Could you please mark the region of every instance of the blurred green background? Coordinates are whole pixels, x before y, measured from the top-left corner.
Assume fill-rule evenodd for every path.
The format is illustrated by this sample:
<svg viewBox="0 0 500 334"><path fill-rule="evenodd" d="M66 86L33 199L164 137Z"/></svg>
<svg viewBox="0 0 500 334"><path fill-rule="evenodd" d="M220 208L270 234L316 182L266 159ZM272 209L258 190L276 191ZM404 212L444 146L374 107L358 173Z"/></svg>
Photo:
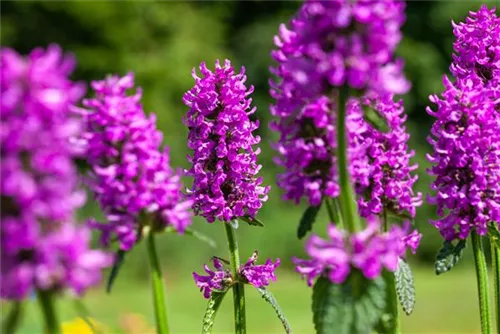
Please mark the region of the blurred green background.
<svg viewBox="0 0 500 334"><path fill-rule="evenodd" d="M277 137L266 127L271 119L268 109L271 100L268 94L269 66L273 63L269 54L273 47L272 40L281 22L287 22L301 4L294 1L224 1L217 2L122 1L8 1L1 4L1 44L27 54L33 47L57 43L77 55L78 66L73 79L85 81L102 78L109 73L135 72L137 84L143 87L145 111L157 113L159 126L164 132L165 144L171 147L173 166L187 168L186 147L187 129L180 123L186 108L182 103L182 94L192 86L191 69L204 60L212 67L215 59L230 58L235 65L243 65L247 68L248 82L255 85L254 101L258 109L256 116L261 121L262 153L260 158L266 183L273 185L280 169L273 164L270 143ZM430 179L425 172L428 165L424 155L430 151L425 139L432 121L425 111L429 95L442 91L441 78L447 71L451 58L453 37L450 20L462 21L470 10L478 9L480 3L476 1L410 1L407 5L407 21L403 28L404 38L397 52L405 60L407 77L413 82L412 91L403 98L409 118L408 127L412 135L411 145L416 151L415 161L420 167L417 187L424 195L428 193ZM479 331L474 275L470 253L457 269L441 277L434 276L432 263L442 240L428 221L434 214L434 209L425 205L418 212L416 225L424 235L417 256L412 258L417 281L417 303L415 313L404 320L404 333L470 333ZM311 333L310 290L293 271L289 257L303 255L303 242L296 239L296 227L305 205L297 207L281 200L281 191L274 185L269 200L258 215L267 227L259 228L242 225L239 230L242 257L248 257L254 249L258 249L262 257L280 257L282 261L278 284L271 285L297 333ZM217 240L219 246L215 250L189 237L166 235L159 240L160 254L169 286L170 315L175 333L198 333L205 302L192 281L191 272L200 270L212 255L226 256L223 227L216 223L210 225L196 218L194 226ZM146 322L153 322L147 281L148 271L144 248L140 244L128 258L112 294L107 296L98 288L88 296L87 301L95 318L116 332L124 331L123 318L129 312L142 314ZM250 294L250 333L280 333L279 322L256 294ZM230 303L226 302L216 326L216 332L231 332ZM38 315L31 305L24 328L25 333L36 333L39 329ZM94 203L90 202L81 213L82 218L101 215ZM316 231L323 231L328 219L324 215L315 226ZM66 320L75 316L70 307L61 306Z"/></svg>

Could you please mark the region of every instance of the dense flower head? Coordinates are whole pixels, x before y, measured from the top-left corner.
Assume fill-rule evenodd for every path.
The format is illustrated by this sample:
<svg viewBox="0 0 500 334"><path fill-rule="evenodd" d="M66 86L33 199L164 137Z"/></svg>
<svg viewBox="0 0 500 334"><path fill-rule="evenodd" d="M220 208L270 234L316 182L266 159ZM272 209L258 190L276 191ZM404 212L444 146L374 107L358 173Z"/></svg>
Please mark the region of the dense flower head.
<svg viewBox="0 0 500 334"><path fill-rule="evenodd" d="M206 299L210 298L212 291L223 291L233 284L235 280L232 276L231 272L225 267L221 259L215 257L212 259L215 270L211 270L207 265L204 265L204 269L207 275L201 275L193 271L193 277L197 286L198 286ZM275 269L280 265L280 260L278 259L273 263L271 259L268 259L264 264L260 265L256 264L257 260L257 252L255 251L254 253L245 264L241 265L238 271L239 277L244 283L248 283L258 288L264 287L269 285L271 281L276 281Z"/></svg>
<svg viewBox="0 0 500 334"><path fill-rule="evenodd" d="M278 66L270 70L279 78L276 83L271 82L271 93L277 100L277 104L274 108L276 113L291 113L300 106L305 99L314 99L323 94L329 95L333 87L349 86L356 89L398 94L406 92L409 88L409 83L403 78L401 61L394 61L393 53L402 36L400 28L404 21L404 2L395 0L363 0L359 1L339 0L325 1L309 0L304 3L290 23L288 29L283 23L279 29L279 35L275 37L276 50L272 52L273 58L278 62Z"/></svg>
<svg viewBox="0 0 500 334"><path fill-rule="evenodd" d="M151 224L152 230L161 230L167 226L172 226L179 232L183 232L187 226L191 224L190 201L183 201L180 175L171 169L168 149L161 150L162 134L156 127L155 114L150 114L148 118L142 109L141 98L142 94L140 88L134 93L128 94L128 90L134 87L134 76L131 72L123 77L109 76L105 80L91 82L96 97L83 101L87 110L80 110L85 119L86 131L82 137L86 150L86 160L91 169L89 183L96 197L107 216L106 224L93 223L92 226L102 231L102 242L107 246L113 234L117 237L122 250L130 250L140 237L140 232L145 224Z"/></svg>
<svg viewBox="0 0 500 334"><path fill-rule="evenodd" d="M433 147L433 152L427 156L433 165L429 171L436 178L430 187L435 191L435 195L429 197L430 203L437 206L437 213L441 218L432 222L446 240L465 239L473 228L480 235L487 233L487 223L500 221L500 115L495 108L500 100L500 91L486 87L478 86L473 78L458 79L454 84L445 76L444 81L445 91L439 96L433 95L429 98L436 106L434 112L430 107L426 111L436 119L431 129L431 135L428 139Z"/></svg>
<svg viewBox="0 0 500 334"><path fill-rule="evenodd" d="M466 18L466 21L457 24L453 23L453 32L456 38L454 45L455 54L453 56L453 62L450 68L453 75L459 79L467 77L473 80L477 85L484 84L492 87L500 85L500 17L496 16L496 8L489 9L484 5L476 12L470 12L470 16Z"/></svg>
<svg viewBox="0 0 500 334"><path fill-rule="evenodd" d="M41 48L34 49L27 58L10 49L1 49L0 54L1 100L0 148L1 152L0 172L1 176L1 280L1 298L22 299L35 289L70 289L77 293L83 293L85 289L99 281L101 269L109 264L110 259L106 254L89 249L90 236L85 227L77 227L74 220L75 210L85 203L84 191L78 189L78 176L74 161L81 153L75 140L81 131L81 122L70 111L72 105L78 102L85 91L84 86L69 79L75 64L72 56L64 55L58 46L52 45L45 50Z"/></svg>
<svg viewBox="0 0 500 334"><path fill-rule="evenodd" d="M355 103L352 108L360 108L367 107L371 108L387 122L389 129L387 133L378 130L371 126L367 126L366 131L360 132L355 140L351 140L351 145L364 145L364 151L368 157L368 166L362 177L352 176L355 181L356 191L359 195L358 204L361 216L368 217L373 214L382 214L384 210L399 214L407 214L413 218L416 213L416 207L422 204L421 193L414 194L413 186L417 179L417 175L412 176L411 172L416 169L418 165L411 165L410 160L414 153L408 149L409 134L406 130L405 125L406 116L402 101L394 102L391 97L377 98L367 96L362 98L360 103ZM364 178L368 177L368 183Z"/></svg>
<svg viewBox="0 0 500 334"><path fill-rule="evenodd" d="M195 86L184 95L184 103L190 108L183 121L189 129L188 146L194 152L188 159L193 165L186 173L194 178L192 187L189 191L190 198L194 201L194 212L212 222L216 220L227 221L244 216L254 217L266 199L269 187L262 187L262 178L256 176L261 167L257 162L257 156L261 151L252 147L260 142L260 136L254 136L252 132L258 128L260 122L251 120L249 116L255 112L256 108L251 108L252 99L248 97L253 91L253 85L249 89L245 85L246 78L243 67L237 74L227 59L222 66L217 60L214 71L209 70L203 62L200 66L201 78L193 68Z"/></svg>
<svg viewBox="0 0 500 334"><path fill-rule="evenodd" d="M340 230L332 223L328 228L328 241L314 234L307 242L306 251L311 258L307 260L296 258L292 259L296 266L296 270L307 280L308 285L312 285L315 278L324 274L333 283L340 284L345 281L353 269L360 270L367 279L374 279L379 277L384 266L388 271L395 271L398 267L399 259L404 256L408 247L414 253L419 243L421 236L416 230L408 235L408 226L401 227L393 224L388 232L381 233L379 221L370 217L366 230L348 235L346 231Z"/></svg>

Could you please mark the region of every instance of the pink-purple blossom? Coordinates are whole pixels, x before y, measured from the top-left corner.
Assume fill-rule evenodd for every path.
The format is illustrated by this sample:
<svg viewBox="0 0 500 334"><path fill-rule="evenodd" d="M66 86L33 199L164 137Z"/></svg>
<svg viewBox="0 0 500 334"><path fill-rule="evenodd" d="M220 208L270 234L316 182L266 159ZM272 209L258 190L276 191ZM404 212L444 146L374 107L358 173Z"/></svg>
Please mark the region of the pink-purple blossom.
<svg viewBox="0 0 500 334"><path fill-rule="evenodd" d="M193 68L194 87L184 95L184 103L190 108L183 121L189 129L188 146L194 152L188 158L192 165L186 174L193 177L193 184L188 193L193 202L194 213L205 217L209 223L217 220L230 221L236 218L246 216L253 218L266 200L269 187L262 186L262 178L256 176L262 166L257 164L257 157L260 152L260 148L254 148L260 141L260 137L253 134L259 125L259 121L252 121L249 116L255 113L256 108L251 106L252 99L248 97L254 91L253 86L247 87L244 67L237 74L228 59L221 65L217 60L214 71L209 70L203 62L200 66L200 77Z"/></svg>
<svg viewBox="0 0 500 334"><path fill-rule="evenodd" d="M229 270L225 268L221 260L215 257L212 259L215 270L211 270L205 263L204 268L207 275L200 275L193 271L193 277L197 286L203 294L204 298L209 299L213 290L217 291L221 291L228 287L233 281L231 274Z"/></svg>
<svg viewBox="0 0 500 334"><path fill-rule="evenodd" d="M161 150L162 134L156 127L156 119L154 114L146 116L141 103L142 92L139 87L133 94L127 92L134 87L134 75L130 73L123 77L109 76L105 80L91 82L96 97L84 101L85 110L79 110L84 116L86 131L82 137L86 150L86 157L90 170L88 182L96 198L105 212L107 221L102 224L94 222L90 225L102 231L101 239L104 245L108 245L112 237L116 236L122 250L130 250L141 236L141 231L147 224L154 231L161 231L167 226L171 226L181 233L191 224L190 200L183 200L180 174L171 168L168 147Z"/></svg>
<svg viewBox="0 0 500 334"><path fill-rule="evenodd" d="M2 120L0 127L1 161L0 165L1 183L1 293L2 298L21 300L37 289L71 290L80 295L89 287L99 282L102 269L111 264L111 257L103 252L89 249L90 233L86 227L76 225L75 211L85 203L85 192L78 188L79 182L74 160L82 153L76 139L81 134L81 122L70 110L72 105L78 102L85 92L84 86L68 79L75 65L74 57L64 54L58 45L51 45L46 49L36 48L26 58L10 49L2 49L0 53L1 101L0 115Z"/></svg>
<svg viewBox="0 0 500 334"><path fill-rule="evenodd" d="M254 254L245 264L241 266L240 270L240 274L252 285L258 288L263 287L269 285L270 281L276 281L276 277L275 272L276 268L280 265L280 260L279 258L273 263L271 259L267 259L265 263L261 265L256 264L257 260L257 252L254 252Z"/></svg>
<svg viewBox="0 0 500 334"><path fill-rule="evenodd" d="M408 226L401 227L393 224L387 232L380 232L381 227L379 221L374 218L369 218L367 229L349 235L345 230L339 230L334 224L328 225L328 239L326 240L316 235L311 236L306 245L306 252L311 259L305 259L292 258L296 266L296 271L306 278L308 285L311 286L316 278L321 275L325 275L332 283L339 284L343 283L353 270L360 270L367 279L374 279L380 276L383 268L394 272L398 267L398 260L404 256L408 247L414 252L418 246L421 236L416 230L408 235Z"/></svg>

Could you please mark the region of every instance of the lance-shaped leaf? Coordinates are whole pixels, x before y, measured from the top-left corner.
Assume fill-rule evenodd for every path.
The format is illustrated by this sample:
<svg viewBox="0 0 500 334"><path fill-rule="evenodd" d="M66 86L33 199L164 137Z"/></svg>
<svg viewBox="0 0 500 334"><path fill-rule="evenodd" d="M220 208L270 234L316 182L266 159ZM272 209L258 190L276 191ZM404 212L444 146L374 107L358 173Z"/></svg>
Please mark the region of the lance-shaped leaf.
<svg viewBox="0 0 500 334"><path fill-rule="evenodd" d="M272 293L267 290L263 287L257 289L262 296L262 297L265 301L269 303L276 313L284 328L286 333L288 334L292 333L292 331L290 325L287 320L283 312Z"/></svg>
<svg viewBox="0 0 500 334"><path fill-rule="evenodd" d="M387 132L390 130L385 117L379 113L376 109L370 106L365 105L361 105L364 112L364 119L376 129L383 132Z"/></svg>
<svg viewBox="0 0 500 334"><path fill-rule="evenodd" d="M106 289L107 293L110 293L113 285L121 267L124 261L126 253L126 251L122 250L118 250L115 255L113 266L110 272L110 274L108 278Z"/></svg>
<svg viewBox="0 0 500 334"><path fill-rule="evenodd" d="M374 280L369 280L365 278L358 272L353 272L348 279L342 285L334 284L324 277L319 278L315 284L313 290L313 320L317 334L348 334L352 333L363 334L367 334L372 333L374 329L380 321L386 306L386 282L380 277Z"/></svg>
<svg viewBox="0 0 500 334"><path fill-rule="evenodd" d="M316 219L318 212L320 211L321 205L317 206L311 206L306 209L303 215L300 220L297 232L297 238L302 239L308 232L312 230L312 226Z"/></svg>
<svg viewBox="0 0 500 334"><path fill-rule="evenodd" d="M405 260L400 258L398 268L394 274L395 278L396 290L400 303L404 311L407 315L411 314L414 308L415 302L415 290L413 274L409 265Z"/></svg>
<svg viewBox="0 0 500 334"><path fill-rule="evenodd" d="M203 233L189 227L184 230L184 234L191 236L203 242L208 244L211 248L216 248L216 242L211 238ZM173 226L169 226L163 230L167 233L176 233L177 231Z"/></svg>
<svg viewBox="0 0 500 334"><path fill-rule="evenodd" d="M15 301L11 303L11 307L7 316L5 316L6 309L5 311L5 306L3 306L2 314L4 312L2 324L2 333L10 334L14 334L16 332L22 317L23 312L22 303L19 301Z"/></svg>
<svg viewBox="0 0 500 334"><path fill-rule="evenodd" d="M442 274L452 269L459 261L463 256L463 252L466 246L466 240L459 240L457 244L455 245L448 241L444 242L442 247L438 253L435 263L435 271L437 275Z"/></svg>
<svg viewBox="0 0 500 334"><path fill-rule="evenodd" d="M240 218L240 219L246 222L250 225L253 226L264 227L264 223L257 218L253 217L245 216L241 217Z"/></svg>
<svg viewBox="0 0 500 334"><path fill-rule="evenodd" d="M211 297L208 302L206 310L203 318L202 329L202 334L208 334L212 332L212 330L217 312L228 290L224 291L212 291Z"/></svg>

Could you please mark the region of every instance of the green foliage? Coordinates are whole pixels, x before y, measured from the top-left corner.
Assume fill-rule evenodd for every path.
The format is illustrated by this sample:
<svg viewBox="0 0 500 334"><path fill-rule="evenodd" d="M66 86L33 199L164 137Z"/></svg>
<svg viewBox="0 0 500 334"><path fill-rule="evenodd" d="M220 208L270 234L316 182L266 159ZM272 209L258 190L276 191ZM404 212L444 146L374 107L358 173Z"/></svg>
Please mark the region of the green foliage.
<svg viewBox="0 0 500 334"><path fill-rule="evenodd" d="M246 216L242 217L239 218L246 222L250 225L253 226L264 227L264 223L257 218Z"/></svg>
<svg viewBox="0 0 500 334"><path fill-rule="evenodd" d="M297 232L297 238L302 239L308 232L312 230L312 225L313 225L315 221L319 211L320 211L321 205L317 206L309 206L304 212L300 220Z"/></svg>
<svg viewBox="0 0 500 334"><path fill-rule="evenodd" d="M357 333L362 334L367 333L371 333L376 326L380 321L386 306L386 282L380 277L374 280L369 280L363 277L360 272L353 272L342 285L334 284L324 277L320 277L316 282L313 289L313 301L312 305L313 313L313 320L317 334L337 333L342 334Z"/></svg>
<svg viewBox="0 0 500 334"><path fill-rule="evenodd" d="M488 225L488 234L490 242L490 243L494 245L495 247L500 248L500 233L495 223L492 223Z"/></svg>
<svg viewBox="0 0 500 334"><path fill-rule="evenodd" d="M203 318L202 329L202 334L208 334L212 332L212 328L214 324L215 318L221 304L228 290L219 292L213 290L211 297L208 302L206 310Z"/></svg>
<svg viewBox="0 0 500 334"><path fill-rule="evenodd" d="M210 237L205 234L194 229L190 227L187 227L184 231L185 236L186 235L191 236L199 240L200 241L205 243L212 248L217 248L217 245L215 241ZM165 232L176 232L174 228L170 226L165 229Z"/></svg>
<svg viewBox="0 0 500 334"><path fill-rule="evenodd" d="M263 288L257 288L258 292L261 294L263 299L271 305L271 307L275 310L276 314L281 322L287 334L291 334L292 332L290 325L277 301L270 291L269 292L266 288L262 287Z"/></svg>
<svg viewBox="0 0 500 334"><path fill-rule="evenodd" d="M74 307L77 315L85 321L85 322L89 327L94 334L100 334L102 333L99 329L95 327L92 321L92 317L90 312L84 303L80 298L75 298L74 301Z"/></svg>
<svg viewBox="0 0 500 334"><path fill-rule="evenodd" d="M394 274L395 278L396 291L401 305L404 311L407 315L411 314L414 308L415 302L415 288L413 274L409 265L405 260L400 258L398 268Z"/></svg>
<svg viewBox="0 0 500 334"><path fill-rule="evenodd" d="M126 251L120 249L116 252L112 268L109 275L106 287L106 292L110 293L113 285L123 264L125 259Z"/></svg>
<svg viewBox="0 0 500 334"><path fill-rule="evenodd" d="M2 329L2 333L14 334L16 332L21 320L23 312L23 304L19 301L15 301L11 303L7 316L5 316L5 307L2 311L3 315L2 316L2 323L1 327Z"/></svg>
<svg viewBox="0 0 500 334"><path fill-rule="evenodd" d="M444 242L442 247L438 253L435 264L435 269L437 276L450 270L459 262L463 255L463 252L466 246L466 240L459 240L455 246L451 242L447 241Z"/></svg>
<svg viewBox="0 0 500 334"><path fill-rule="evenodd" d="M383 132L387 132L389 131L389 127L387 123L387 120L374 108L370 106L364 105L362 105L364 119L376 129Z"/></svg>

